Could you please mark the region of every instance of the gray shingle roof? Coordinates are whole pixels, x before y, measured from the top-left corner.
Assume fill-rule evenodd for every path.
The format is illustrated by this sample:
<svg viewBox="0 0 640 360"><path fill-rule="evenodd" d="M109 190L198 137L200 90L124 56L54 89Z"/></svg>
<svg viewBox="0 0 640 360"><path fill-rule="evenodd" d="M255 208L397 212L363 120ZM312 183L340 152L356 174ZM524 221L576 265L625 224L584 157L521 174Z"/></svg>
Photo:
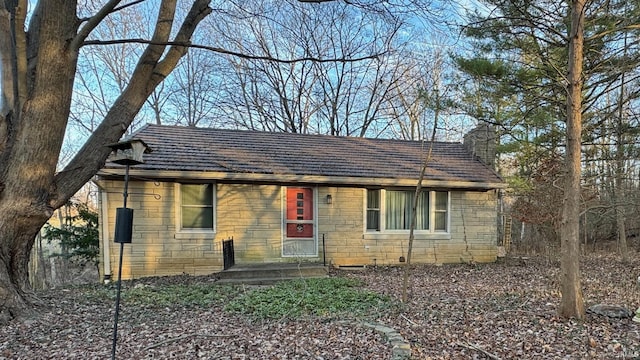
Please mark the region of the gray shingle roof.
<svg viewBox="0 0 640 360"><path fill-rule="evenodd" d="M404 179L418 179L421 161L428 149L428 143L412 141L282 133L169 126L146 125L131 137L143 140L153 151L145 156L145 163L135 167L140 170L165 170L265 174L280 175L302 175L338 177ZM461 143L435 142L433 149L433 155L425 176L425 180L457 181L491 183L503 183L502 179L491 169L470 155ZM115 166L107 163L107 167Z"/></svg>

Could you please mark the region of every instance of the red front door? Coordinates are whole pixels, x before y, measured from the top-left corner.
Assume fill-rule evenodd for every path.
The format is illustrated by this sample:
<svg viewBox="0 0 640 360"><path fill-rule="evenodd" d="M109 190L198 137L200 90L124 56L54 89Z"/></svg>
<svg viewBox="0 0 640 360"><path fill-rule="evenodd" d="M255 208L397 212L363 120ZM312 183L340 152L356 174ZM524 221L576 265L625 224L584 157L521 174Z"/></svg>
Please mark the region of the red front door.
<svg viewBox="0 0 640 360"><path fill-rule="evenodd" d="M285 228L285 237L283 245L283 256L313 256L317 255L317 247L315 241L315 234L314 207L313 198L314 194L312 188L296 187L288 187L286 193Z"/></svg>

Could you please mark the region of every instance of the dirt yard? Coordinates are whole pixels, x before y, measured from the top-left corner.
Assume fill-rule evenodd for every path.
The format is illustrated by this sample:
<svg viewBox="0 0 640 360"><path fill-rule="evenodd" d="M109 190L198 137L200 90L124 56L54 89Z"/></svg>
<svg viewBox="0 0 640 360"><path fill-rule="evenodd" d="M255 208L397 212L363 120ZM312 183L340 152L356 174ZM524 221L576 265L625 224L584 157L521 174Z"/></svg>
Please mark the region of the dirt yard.
<svg viewBox="0 0 640 360"><path fill-rule="evenodd" d="M542 258L505 258L494 264L468 265L421 266L413 270L410 302L367 320L394 328L412 345L412 359L640 359L640 324L628 319L615 319L589 314L585 321L564 320L556 317L556 307L559 302L558 263ZM210 307L128 307L124 302L121 307L117 359L391 359L392 350L383 335L361 324L359 319L321 319L257 321L223 311L223 303ZM52 289L40 294L47 306L39 318L15 322L0 328L0 359L105 359L110 357L114 304L83 288ZM590 255L582 263L583 287L586 306L600 303L622 305L635 312L640 305L640 255L636 254L632 263L624 264L611 255ZM402 270L397 268L372 268L358 271L334 271L331 275L361 278L369 289L399 299L401 295ZM214 277L181 277L143 279L144 284L158 285L180 282L216 282ZM136 284L124 283L125 288Z"/></svg>

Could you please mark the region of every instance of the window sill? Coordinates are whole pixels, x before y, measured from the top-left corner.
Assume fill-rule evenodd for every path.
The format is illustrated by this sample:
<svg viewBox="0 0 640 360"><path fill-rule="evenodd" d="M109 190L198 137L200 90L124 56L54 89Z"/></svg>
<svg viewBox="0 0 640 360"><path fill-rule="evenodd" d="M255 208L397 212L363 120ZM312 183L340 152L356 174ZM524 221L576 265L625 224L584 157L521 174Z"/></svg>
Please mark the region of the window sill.
<svg viewBox="0 0 640 360"><path fill-rule="evenodd" d="M176 231L175 235L175 239L195 239L210 240L215 239L216 233L215 231Z"/></svg>
<svg viewBox="0 0 640 360"><path fill-rule="evenodd" d="M409 232L366 232L363 236L363 240L396 240L400 238L407 239L409 235ZM442 232L443 233L414 233L414 240L451 240L451 234Z"/></svg>

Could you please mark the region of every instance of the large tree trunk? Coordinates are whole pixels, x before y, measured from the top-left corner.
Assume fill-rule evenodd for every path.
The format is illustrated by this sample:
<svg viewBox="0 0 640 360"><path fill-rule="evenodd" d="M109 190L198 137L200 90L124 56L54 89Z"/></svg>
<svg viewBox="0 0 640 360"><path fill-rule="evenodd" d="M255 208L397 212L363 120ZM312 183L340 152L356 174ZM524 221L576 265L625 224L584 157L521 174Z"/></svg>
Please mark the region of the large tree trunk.
<svg viewBox="0 0 640 360"><path fill-rule="evenodd" d="M107 145L118 141L155 88L176 66L187 50L186 46L200 21L212 11L208 6L210 0L196 0L174 39L175 44L167 49L167 43L170 39L177 0L162 0L155 30L150 44L142 55L127 87L116 101L101 124L76 156L62 172L55 173L68 119L79 50L92 30L118 5L119 1L110 1L93 17L82 23L76 18L76 2L67 0L41 0L32 14L27 37L24 31L23 14L27 2L23 0L11 4L15 8L5 8L7 2L0 2L0 53L2 57L2 102L0 117L0 323L32 311L37 300L29 284L28 265L31 250L37 234L56 208L65 204L103 165L110 151ZM7 89L7 83L14 88Z"/></svg>
<svg viewBox="0 0 640 360"><path fill-rule="evenodd" d="M14 50L13 72L9 74L3 68L3 77L11 76L14 93L13 102L7 105L11 113L5 117L8 130L2 140L7 145L0 153L0 252L0 321L16 316L28 309L35 299L28 280L28 264L32 247L37 233L54 211L48 200L56 190L53 184L54 176L69 114L77 61L77 51L68 47L68 34L76 32L78 24L75 15L75 4L71 1L53 0L40 3L34 11L28 44L19 23L12 30L16 43L14 49L0 49L1 52ZM10 9L17 19L22 15L20 9Z"/></svg>
<svg viewBox="0 0 640 360"><path fill-rule="evenodd" d="M39 216L28 216L23 209L29 209L24 202L20 203L14 202L13 211L0 208L0 214L13 214L0 223L0 324L20 315L30 315L38 302L29 284L28 267L33 241L40 228L48 218L43 214Z"/></svg>
<svg viewBox="0 0 640 360"><path fill-rule="evenodd" d="M567 117L566 174L564 193L562 220L560 232L561 240L561 291L562 295L559 310L560 316L582 319L584 315L584 309L579 262L580 258L579 243L580 190L581 174L581 142L582 120L582 73L584 30L584 20L585 0L573 0L571 8L571 27L569 35L570 45L569 51Z"/></svg>

